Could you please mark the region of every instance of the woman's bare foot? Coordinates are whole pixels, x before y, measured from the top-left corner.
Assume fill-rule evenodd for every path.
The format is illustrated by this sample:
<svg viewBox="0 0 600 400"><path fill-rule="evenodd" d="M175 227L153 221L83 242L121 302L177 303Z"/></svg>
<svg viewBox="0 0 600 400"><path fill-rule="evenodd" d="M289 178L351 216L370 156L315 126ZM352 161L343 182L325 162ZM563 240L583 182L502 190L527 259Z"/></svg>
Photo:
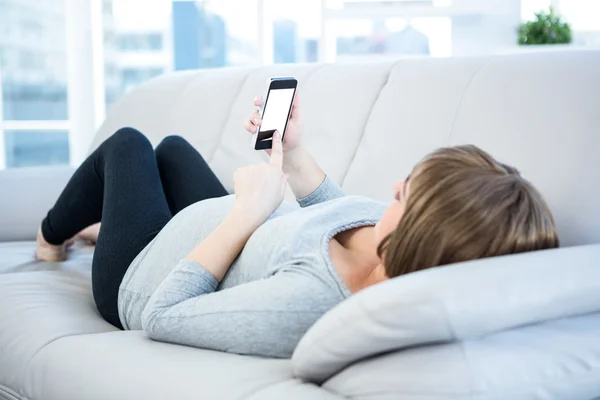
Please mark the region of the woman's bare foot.
<svg viewBox="0 0 600 400"><path fill-rule="evenodd" d="M39 227L37 235L37 242L35 254L36 259L43 261L56 262L65 261L67 257L67 243L60 245L53 245L48 243L44 238L41 231L41 227Z"/></svg>
<svg viewBox="0 0 600 400"><path fill-rule="evenodd" d="M97 224L92 225L82 231L78 234L77 233L77 238L78 238L84 241L89 244L95 245L98 239L101 223L97 223Z"/></svg>

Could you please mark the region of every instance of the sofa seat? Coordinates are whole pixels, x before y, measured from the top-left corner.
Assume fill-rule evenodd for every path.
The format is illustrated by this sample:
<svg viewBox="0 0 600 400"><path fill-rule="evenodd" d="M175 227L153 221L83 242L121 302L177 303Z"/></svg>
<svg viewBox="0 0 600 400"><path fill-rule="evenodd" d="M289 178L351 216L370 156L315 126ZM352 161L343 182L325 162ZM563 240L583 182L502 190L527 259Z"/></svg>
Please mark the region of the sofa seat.
<svg viewBox="0 0 600 400"><path fill-rule="evenodd" d="M290 361L246 357L155 342L147 339L142 331L121 331L107 323L99 316L93 301L90 280L90 269L93 252L93 247L76 245L66 263L39 262L33 259L35 242L0 243L0 320L5 328L0 331L0 398L15 399L122 399L133 398L148 399L183 398L246 399L276 385L288 385L296 388L296 393L311 392L312 387L293 380ZM327 396L326 392L315 389L314 396ZM236 376L235 384L231 384L231 376ZM22 388L17 393L8 388ZM264 398L268 394L262 393L259 398Z"/></svg>
<svg viewBox="0 0 600 400"><path fill-rule="evenodd" d="M78 272L81 274L88 274L86 281L89 281L90 268L93 256L94 247L84 245L79 241L72 247L67 261L59 263L42 262L34 259L35 247L35 242L31 241L21 241L19 242L8 242L0 243L0 275L21 272L44 271L63 271Z"/></svg>
<svg viewBox="0 0 600 400"><path fill-rule="evenodd" d="M142 331L116 331L97 334L87 334L71 336L55 342L41 350L33 360L25 387L32 389L31 397L37 399L46 398L55 399L74 398L78 396L83 399L124 399L128 398L151 399L188 398L233 399L248 398L263 388L290 380L292 375L289 360L260 359L198 349L191 351L187 347L158 343L147 339ZM71 376L77 376L77 380L70 385L53 385L54 382L64 380ZM231 385L231 377L236 377L235 384ZM225 396L222 389L227 387ZM81 365L86 365L85 369L81 370ZM56 360L62 360L57 366Z"/></svg>

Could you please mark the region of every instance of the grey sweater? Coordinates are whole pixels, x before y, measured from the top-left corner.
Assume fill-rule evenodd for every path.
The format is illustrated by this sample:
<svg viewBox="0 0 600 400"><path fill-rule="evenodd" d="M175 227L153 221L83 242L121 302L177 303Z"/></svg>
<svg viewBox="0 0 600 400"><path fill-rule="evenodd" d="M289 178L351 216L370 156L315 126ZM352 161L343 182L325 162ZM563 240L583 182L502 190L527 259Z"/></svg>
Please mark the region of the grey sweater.
<svg viewBox="0 0 600 400"><path fill-rule="evenodd" d="M150 338L161 341L235 353L277 357L289 357L302 336L323 314L350 295L348 290L335 271L329 256L329 240L339 232L353 228L375 224L385 212L385 205L365 197L344 195L340 188L327 177L315 192L298 201L300 208L293 204L284 202L268 221L254 232L220 284L200 265L185 258L188 253L216 228L233 206L234 196L202 201L192 205L176 215L132 263L120 287L119 298L120 319L126 329L143 329Z"/></svg>

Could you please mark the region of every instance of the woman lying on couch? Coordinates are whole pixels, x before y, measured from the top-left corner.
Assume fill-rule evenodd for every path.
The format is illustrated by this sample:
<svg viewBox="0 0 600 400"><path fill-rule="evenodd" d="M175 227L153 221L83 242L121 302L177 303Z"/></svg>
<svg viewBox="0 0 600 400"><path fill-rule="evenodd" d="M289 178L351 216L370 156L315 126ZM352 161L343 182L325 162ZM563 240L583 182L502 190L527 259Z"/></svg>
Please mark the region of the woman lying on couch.
<svg viewBox="0 0 600 400"><path fill-rule="evenodd" d="M393 201L389 206L362 196L347 196L321 169L300 144L299 109L295 104L283 145L276 134L269 162L238 169L234 175L235 196L228 194L199 153L181 137L169 136L155 149L144 135L130 128L122 129L106 140L78 169L42 223L38 235L37 258L50 261L64 260L68 240L85 228L83 235L97 241L92 268L93 295L99 312L106 321L121 329L144 330L151 339L235 353L289 358L301 337L319 317L354 293L385 280L424 269L480 258L558 247L558 240L551 212L539 192L513 168L500 163L475 146L443 148L428 155L415 166L409 176L392 187ZM288 183L296 196L300 208L282 201ZM261 120L255 112L244 127L254 134Z"/></svg>

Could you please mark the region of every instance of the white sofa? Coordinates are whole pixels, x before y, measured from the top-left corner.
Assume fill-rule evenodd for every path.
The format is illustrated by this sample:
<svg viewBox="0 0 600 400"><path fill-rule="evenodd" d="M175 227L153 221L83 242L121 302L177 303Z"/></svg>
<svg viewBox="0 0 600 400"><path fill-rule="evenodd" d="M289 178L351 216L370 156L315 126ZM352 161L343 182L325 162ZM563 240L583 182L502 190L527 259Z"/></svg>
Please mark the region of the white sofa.
<svg viewBox="0 0 600 400"><path fill-rule="evenodd" d="M453 265L401 277L357 294L324 316L304 337L291 360L260 359L152 342L138 331L121 332L102 320L93 306L89 273L93 249L79 244L66 263L46 263L33 261L34 238L38 224L73 171L65 168L0 171L0 399L58 400L105 399L382 399L600 399L600 71L600 51L574 51L466 59L414 59L388 63L333 65L297 65L184 72L161 77L132 91L112 111L95 138L94 147L120 127L131 126L143 131L155 144L168 134L181 134L200 150L227 188L232 188L232 173L237 167L259 160L263 155L250 149L250 136L241 128L255 95L262 92L265 78L276 75L298 76L306 126L305 143L321 165L348 192L390 201L392 182L406 176L415 162L436 147L468 143L479 145L501 160L515 165L542 191L554 212L562 243L567 248Z"/></svg>

